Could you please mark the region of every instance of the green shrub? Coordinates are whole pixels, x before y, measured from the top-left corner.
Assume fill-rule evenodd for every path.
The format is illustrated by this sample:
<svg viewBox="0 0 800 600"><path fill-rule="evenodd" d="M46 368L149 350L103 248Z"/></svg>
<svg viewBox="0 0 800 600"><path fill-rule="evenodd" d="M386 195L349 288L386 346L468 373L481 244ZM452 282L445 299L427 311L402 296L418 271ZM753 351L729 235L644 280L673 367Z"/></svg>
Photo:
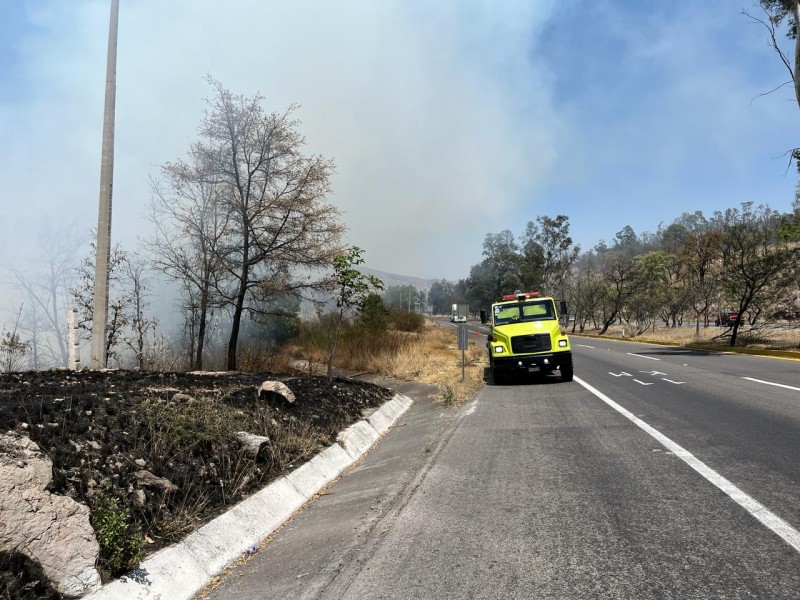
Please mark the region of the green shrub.
<svg viewBox="0 0 800 600"><path fill-rule="evenodd" d="M381 332L387 330L389 312L385 306L382 298L377 294L370 294L363 301L357 320L357 324L360 328L369 330L373 332Z"/></svg>
<svg viewBox="0 0 800 600"><path fill-rule="evenodd" d="M455 400L455 394L453 389L451 385L445 384L442 388L440 394L443 402L447 405L452 405Z"/></svg>
<svg viewBox="0 0 800 600"><path fill-rule="evenodd" d="M139 526L133 523L128 509L121 504L119 498L100 494L94 498L91 514L91 521L100 546L100 555L99 559L100 567L106 569L113 575L119 575L137 566L143 558L144 536Z"/></svg>
<svg viewBox="0 0 800 600"><path fill-rule="evenodd" d="M402 310L392 310L390 313L389 318L392 325L397 331L415 332L419 332L423 331L425 323L424 317L420 314Z"/></svg>

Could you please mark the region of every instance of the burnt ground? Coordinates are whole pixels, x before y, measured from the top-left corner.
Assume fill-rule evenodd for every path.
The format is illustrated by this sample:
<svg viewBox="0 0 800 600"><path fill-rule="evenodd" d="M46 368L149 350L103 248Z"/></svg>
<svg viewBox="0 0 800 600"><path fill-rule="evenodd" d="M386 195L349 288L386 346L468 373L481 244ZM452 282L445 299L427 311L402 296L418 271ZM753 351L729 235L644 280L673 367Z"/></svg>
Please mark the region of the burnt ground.
<svg viewBox="0 0 800 600"><path fill-rule="evenodd" d="M338 433L390 398L393 392L366 382L337 378L329 385L326 377L262 373L210 375L121 371L47 371L0 374L0 432L12 430L29 435L53 461L52 493L69 496L95 509L102 499L118 498L119 505L130 512L131 534L143 539L145 554L176 541L258 489L296 467L335 441ZM45 585L34 565L25 564L24 557L0 552L0 599L57 598ZM258 386L265 380L283 381L297 397L292 405L273 393L257 395ZM238 430L270 437L255 457L248 453L234 435ZM101 550L100 567L104 580L124 571L126 567L116 568L108 561L108 551Z"/></svg>

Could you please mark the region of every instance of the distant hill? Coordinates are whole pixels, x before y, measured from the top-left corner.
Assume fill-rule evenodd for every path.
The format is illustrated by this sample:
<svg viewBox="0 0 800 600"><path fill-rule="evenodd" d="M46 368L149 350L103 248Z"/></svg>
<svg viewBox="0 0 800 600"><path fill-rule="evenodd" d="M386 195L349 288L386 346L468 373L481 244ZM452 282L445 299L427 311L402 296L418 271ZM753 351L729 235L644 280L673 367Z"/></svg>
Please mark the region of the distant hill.
<svg viewBox="0 0 800 600"><path fill-rule="evenodd" d="M416 289L428 291L433 283L438 280L432 279L428 279L385 272L365 267L359 267L359 271L366 275L372 275L382 280L385 287L409 285L414 286Z"/></svg>

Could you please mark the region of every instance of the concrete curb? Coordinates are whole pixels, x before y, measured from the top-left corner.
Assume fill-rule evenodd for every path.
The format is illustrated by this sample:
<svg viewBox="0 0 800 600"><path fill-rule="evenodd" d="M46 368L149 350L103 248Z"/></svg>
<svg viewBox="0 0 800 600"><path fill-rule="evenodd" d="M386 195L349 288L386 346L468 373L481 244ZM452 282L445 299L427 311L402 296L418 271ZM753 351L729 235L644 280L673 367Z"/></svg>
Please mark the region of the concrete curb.
<svg viewBox="0 0 800 600"><path fill-rule="evenodd" d="M286 476L277 480L255 493L174 545L156 552L131 573L107 584L97 591L84 597L93 600L188 600L204 588L229 565L280 527L309 500L367 452L413 403L411 398L398 394L384 404L367 419L358 422L339 434L338 441Z"/></svg>

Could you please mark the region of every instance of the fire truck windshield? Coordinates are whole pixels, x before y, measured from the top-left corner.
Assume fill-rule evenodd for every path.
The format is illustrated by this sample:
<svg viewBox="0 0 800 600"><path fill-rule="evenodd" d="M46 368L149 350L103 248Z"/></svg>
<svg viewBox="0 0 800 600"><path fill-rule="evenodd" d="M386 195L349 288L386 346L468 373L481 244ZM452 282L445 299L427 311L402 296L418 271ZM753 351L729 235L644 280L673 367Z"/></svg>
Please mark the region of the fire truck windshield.
<svg viewBox="0 0 800 600"><path fill-rule="evenodd" d="M539 301L529 301L516 303L502 304L494 306L494 325L502 325L517 322L523 322L555 319L555 313L552 300L543 300Z"/></svg>

